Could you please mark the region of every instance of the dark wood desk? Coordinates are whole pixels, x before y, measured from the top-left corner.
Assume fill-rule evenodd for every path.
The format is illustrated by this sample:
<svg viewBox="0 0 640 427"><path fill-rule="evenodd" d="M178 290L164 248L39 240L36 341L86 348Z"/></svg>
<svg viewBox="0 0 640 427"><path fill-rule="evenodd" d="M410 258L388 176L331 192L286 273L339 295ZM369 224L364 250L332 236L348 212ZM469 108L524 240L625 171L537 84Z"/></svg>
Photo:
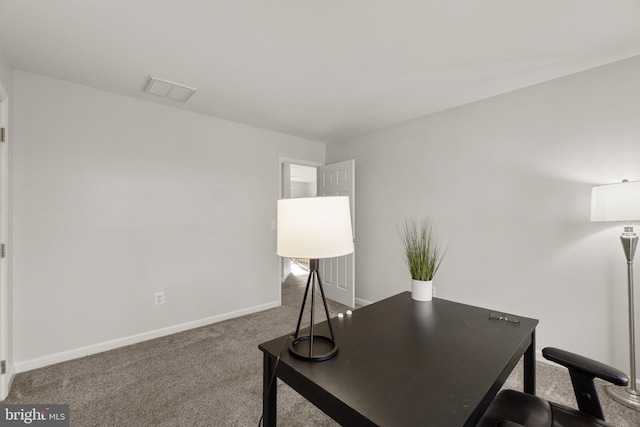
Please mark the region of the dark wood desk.
<svg viewBox="0 0 640 427"><path fill-rule="evenodd" d="M286 345L289 335L259 345L264 357L264 399L263 404L265 427L276 427L276 380L269 384L277 358L282 353L274 374L340 424L348 427L367 426L431 426L446 427L475 426L519 360L524 355L524 385L526 393L535 393L535 327L539 321L518 316L519 325L489 318L491 310L434 298L431 302L415 302L406 292L353 311L353 315L331 319L340 352L333 359L317 363L301 361L290 356ZM315 330L329 332L325 321Z"/></svg>

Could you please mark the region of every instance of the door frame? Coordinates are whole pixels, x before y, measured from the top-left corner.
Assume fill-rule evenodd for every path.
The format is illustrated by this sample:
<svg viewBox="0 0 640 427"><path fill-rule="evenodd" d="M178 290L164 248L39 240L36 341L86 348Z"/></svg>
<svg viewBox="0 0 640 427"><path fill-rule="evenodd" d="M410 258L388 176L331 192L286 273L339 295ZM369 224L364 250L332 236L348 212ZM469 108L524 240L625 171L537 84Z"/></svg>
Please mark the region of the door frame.
<svg viewBox="0 0 640 427"><path fill-rule="evenodd" d="M10 174L9 170L10 164L10 153L9 146L10 140L9 117L9 97L1 83L0 86L0 127L5 127L5 141L0 148L0 172L0 197L3 197L0 201L0 243L6 244L8 248L5 258L0 260L4 264L0 270L0 360L5 362L5 373L0 375L0 400L4 400L8 394L13 375L13 365L10 355L10 323L9 311L11 307L9 300L10 276L9 272L11 243L10 228L10 208L11 198L9 194L10 188Z"/></svg>
<svg viewBox="0 0 640 427"><path fill-rule="evenodd" d="M282 189L283 187L283 179L282 172L283 164L288 163L305 166L316 167L325 166L325 162L321 162L292 158L283 156L279 156L278 161L278 199L281 199L283 195ZM282 305L282 290L283 268L283 263L281 257L278 256L278 277L277 281L278 287L278 296L279 304Z"/></svg>

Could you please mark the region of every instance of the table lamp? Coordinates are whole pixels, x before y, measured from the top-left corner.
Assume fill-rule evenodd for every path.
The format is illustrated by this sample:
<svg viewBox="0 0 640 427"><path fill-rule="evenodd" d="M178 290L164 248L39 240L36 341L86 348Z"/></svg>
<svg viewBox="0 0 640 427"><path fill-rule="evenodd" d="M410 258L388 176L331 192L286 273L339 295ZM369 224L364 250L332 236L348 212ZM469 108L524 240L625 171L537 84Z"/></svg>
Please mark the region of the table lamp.
<svg viewBox="0 0 640 427"><path fill-rule="evenodd" d="M350 254L354 249L349 200L347 196L316 197L278 200L277 215L277 255L289 258L308 258L310 262L310 270L294 337L289 346L290 354L299 359L309 361L323 361L334 357L338 350L331 322L321 279L318 271L319 259L336 257ZM320 292L331 337L315 334L314 317L315 296L318 288ZM308 335L300 336L300 326L308 295L311 289L310 330Z"/></svg>
<svg viewBox="0 0 640 427"><path fill-rule="evenodd" d="M638 241L638 237L634 232L630 222L640 220L640 181L632 182L625 180L621 183L598 186L592 188L591 207L591 221L613 221L626 222L621 238L623 248L627 261L628 294L629 306L630 371L630 379L628 388L616 386L607 386L607 394L614 400L633 409L640 410L640 394L637 389L636 374L634 315L633 260Z"/></svg>

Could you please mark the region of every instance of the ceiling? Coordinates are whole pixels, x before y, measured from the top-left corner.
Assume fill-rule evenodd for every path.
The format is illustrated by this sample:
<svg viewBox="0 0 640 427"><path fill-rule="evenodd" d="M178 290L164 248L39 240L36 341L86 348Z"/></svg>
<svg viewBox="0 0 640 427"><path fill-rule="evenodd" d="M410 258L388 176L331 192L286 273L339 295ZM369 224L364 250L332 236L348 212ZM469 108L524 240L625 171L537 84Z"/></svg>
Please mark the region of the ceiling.
<svg viewBox="0 0 640 427"><path fill-rule="evenodd" d="M640 54L640 0L241 0L0 0L0 41L6 57L13 68L279 132L325 142L334 141ZM150 75L199 89L185 104L142 92Z"/></svg>

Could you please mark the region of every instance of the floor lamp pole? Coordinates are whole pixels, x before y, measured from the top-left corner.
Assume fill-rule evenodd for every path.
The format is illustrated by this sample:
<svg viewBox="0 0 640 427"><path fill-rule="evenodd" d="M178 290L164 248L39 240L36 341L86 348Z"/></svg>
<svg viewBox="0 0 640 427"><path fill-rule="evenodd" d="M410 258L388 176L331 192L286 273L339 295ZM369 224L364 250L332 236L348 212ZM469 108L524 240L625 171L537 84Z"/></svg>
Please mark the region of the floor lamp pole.
<svg viewBox="0 0 640 427"><path fill-rule="evenodd" d="M625 388L614 386L607 387L607 394L616 401L633 409L640 410L640 394L637 389L636 380L635 338L634 301L633 268L633 261L638 241L638 237L633 230L633 226L626 225L623 233L620 237L627 261L628 292L629 306L629 330L630 352L630 379L629 386Z"/></svg>

